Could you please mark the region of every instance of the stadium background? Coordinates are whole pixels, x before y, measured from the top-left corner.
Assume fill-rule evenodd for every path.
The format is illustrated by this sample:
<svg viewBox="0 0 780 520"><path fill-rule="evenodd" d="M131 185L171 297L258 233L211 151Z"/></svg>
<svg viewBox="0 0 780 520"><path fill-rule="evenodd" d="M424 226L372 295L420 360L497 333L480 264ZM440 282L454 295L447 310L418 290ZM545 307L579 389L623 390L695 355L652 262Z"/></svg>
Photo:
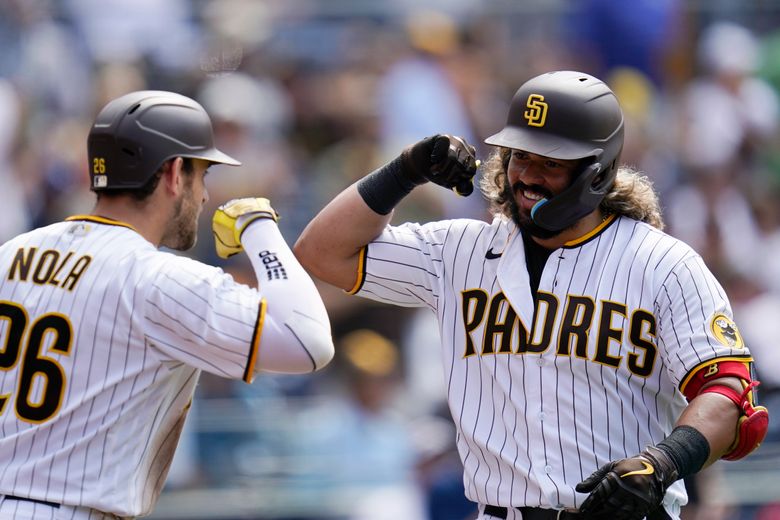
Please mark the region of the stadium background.
<svg viewBox="0 0 780 520"><path fill-rule="evenodd" d="M190 254L252 283L251 266L241 257L224 262L214 255L208 220L217 204L235 196L267 195L281 214L282 233L292 244L307 221L338 191L421 137L442 131L463 135L486 156L481 140L502 126L511 94L526 78L551 69L580 69L605 79L619 96L627 117L627 141L622 160L647 171L661 194L668 231L696 247L730 294L738 323L755 356L762 385L759 396L774 418L766 444L744 461L716 464L689 483L693 505L684 509L684 519L780 519L780 364L776 335L780 304L780 111L780 0L0 0L0 239L91 209L85 142L91 119L109 98L140 88L174 90L198 99L213 116L219 147L244 162L240 169L216 168L207 181L211 199L202 216L200 242ZM473 517L474 506L462 499L461 470L446 409L433 320L427 311L389 309L321 285L333 323L338 353L331 367L313 376L265 376L251 386L204 375L169 480L152 519L459 520ZM397 221L457 217L489 218L479 195L462 200L427 185L413 194L398 210Z"/></svg>

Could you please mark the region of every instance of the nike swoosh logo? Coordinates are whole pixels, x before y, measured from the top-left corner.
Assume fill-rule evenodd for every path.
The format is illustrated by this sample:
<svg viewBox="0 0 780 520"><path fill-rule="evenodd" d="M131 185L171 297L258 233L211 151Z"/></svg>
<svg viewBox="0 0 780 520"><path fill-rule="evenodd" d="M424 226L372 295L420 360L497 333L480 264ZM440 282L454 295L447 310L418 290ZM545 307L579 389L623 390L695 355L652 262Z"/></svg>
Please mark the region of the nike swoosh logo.
<svg viewBox="0 0 780 520"><path fill-rule="evenodd" d="M645 461L641 461L646 468L639 470L632 471L624 474L619 478L623 478L634 475L650 475L654 473L654 469L652 465Z"/></svg>
<svg viewBox="0 0 780 520"><path fill-rule="evenodd" d="M502 252L500 253L494 253L492 247L486 252L485 258L488 259L494 259L499 258L502 256Z"/></svg>

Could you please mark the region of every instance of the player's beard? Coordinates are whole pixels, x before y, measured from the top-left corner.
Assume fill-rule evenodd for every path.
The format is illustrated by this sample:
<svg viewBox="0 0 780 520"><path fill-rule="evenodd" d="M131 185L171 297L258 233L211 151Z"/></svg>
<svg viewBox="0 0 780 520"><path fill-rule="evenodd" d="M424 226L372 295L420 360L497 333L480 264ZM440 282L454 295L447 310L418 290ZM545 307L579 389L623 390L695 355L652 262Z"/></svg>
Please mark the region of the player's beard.
<svg viewBox="0 0 780 520"><path fill-rule="evenodd" d="M192 188L193 180L191 175L185 181L183 191L181 197L176 201L174 209L174 216L160 245L176 250L183 251L191 249L195 244L197 240L197 225L200 208L193 195L193 190Z"/></svg>
<svg viewBox="0 0 780 520"><path fill-rule="evenodd" d="M505 186L505 194L512 219L522 231L540 239L547 239L552 238L560 234L563 230L552 231L542 228L533 221L529 212L521 209L516 199L516 193L521 189L528 187L521 183L516 183L513 187L507 182ZM551 198L553 194L546 192L543 188L537 187L533 187L534 191L541 192L547 199Z"/></svg>

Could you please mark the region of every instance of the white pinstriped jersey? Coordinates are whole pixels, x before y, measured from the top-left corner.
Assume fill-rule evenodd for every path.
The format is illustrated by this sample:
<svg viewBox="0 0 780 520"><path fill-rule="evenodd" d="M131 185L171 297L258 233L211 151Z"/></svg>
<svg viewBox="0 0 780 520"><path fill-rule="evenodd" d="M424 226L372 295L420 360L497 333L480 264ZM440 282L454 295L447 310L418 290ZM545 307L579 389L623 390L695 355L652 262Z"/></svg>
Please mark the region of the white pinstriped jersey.
<svg viewBox="0 0 780 520"><path fill-rule="evenodd" d="M648 225L628 218L611 216L589 234L550 253L541 276L536 306L530 288L522 237L512 222L498 217L491 223L464 219L389 227L362 251L359 280L351 293L400 306L428 306L438 317L449 406L457 431L457 445L464 467L465 492L469 499L482 504L549 508L578 507L586 496L574 492L574 486L606 462L631 456L668 435L686 403L681 390L692 372L715 358L751 359L732 321L728 297L697 254L685 244ZM675 516L686 499L682 482L675 483L665 498L666 510Z"/></svg>
<svg viewBox="0 0 780 520"><path fill-rule="evenodd" d="M257 290L238 284L220 269L158 250L128 226L94 217L58 223L19 236L0 247L0 493L64 504L84 506L125 516L148 514L161 491L201 369L228 378L252 380L266 303Z"/></svg>

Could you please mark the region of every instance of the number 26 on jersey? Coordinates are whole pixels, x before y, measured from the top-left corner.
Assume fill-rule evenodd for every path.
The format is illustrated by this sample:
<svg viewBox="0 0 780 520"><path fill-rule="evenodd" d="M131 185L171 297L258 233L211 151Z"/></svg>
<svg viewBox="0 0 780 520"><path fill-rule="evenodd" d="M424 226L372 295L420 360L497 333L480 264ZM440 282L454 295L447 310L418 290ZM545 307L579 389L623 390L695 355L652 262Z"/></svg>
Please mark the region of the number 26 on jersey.
<svg viewBox="0 0 780 520"><path fill-rule="evenodd" d="M25 308L14 302L0 300L0 371L19 370L16 387L9 393L0 393L0 415L7 413L12 409L20 420L31 423L45 422L56 414L61 406L66 384L66 377L63 367L52 357L46 354L70 355L73 335L72 325L67 317L58 313L48 313L31 320Z"/></svg>

